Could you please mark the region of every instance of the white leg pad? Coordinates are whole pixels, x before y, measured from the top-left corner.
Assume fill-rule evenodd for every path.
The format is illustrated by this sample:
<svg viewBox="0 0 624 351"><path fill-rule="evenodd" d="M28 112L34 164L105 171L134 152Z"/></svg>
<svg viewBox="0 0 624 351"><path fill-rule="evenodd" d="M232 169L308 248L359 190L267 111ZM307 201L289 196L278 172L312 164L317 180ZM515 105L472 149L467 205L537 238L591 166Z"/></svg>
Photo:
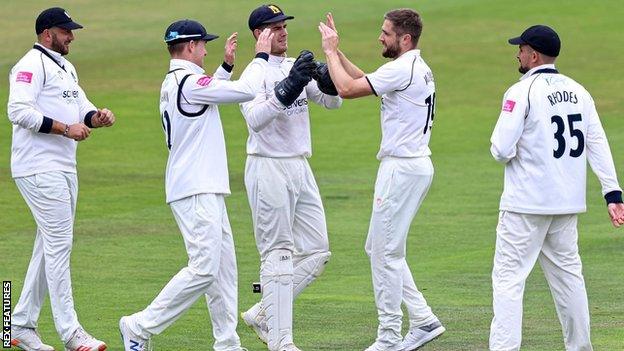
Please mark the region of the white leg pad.
<svg viewBox="0 0 624 351"><path fill-rule="evenodd" d="M292 343L292 316L293 294L293 268L292 255L291 251L282 249L270 251L262 265L261 270L261 280L263 296L262 301L266 314L266 320L268 328L268 346L270 351L276 351L279 347Z"/></svg>
<svg viewBox="0 0 624 351"><path fill-rule="evenodd" d="M322 274L331 256L331 252L327 251L322 252L317 252L305 257L295 264L293 282L293 295L295 299L308 285L309 285L319 276Z"/></svg>

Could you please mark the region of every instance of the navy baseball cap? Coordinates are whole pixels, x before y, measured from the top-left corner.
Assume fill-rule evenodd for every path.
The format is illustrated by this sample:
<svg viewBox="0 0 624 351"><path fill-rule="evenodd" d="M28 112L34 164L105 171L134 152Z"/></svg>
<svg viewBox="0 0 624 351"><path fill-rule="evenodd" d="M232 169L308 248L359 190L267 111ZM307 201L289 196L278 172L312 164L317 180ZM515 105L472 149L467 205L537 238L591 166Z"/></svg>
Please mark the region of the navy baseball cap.
<svg viewBox="0 0 624 351"><path fill-rule="evenodd" d="M509 43L515 45L529 45L535 50L545 55L553 57L557 57L560 52L561 43L558 34L551 28L544 25L534 25L525 30L519 37L512 38L508 40Z"/></svg>
<svg viewBox="0 0 624 351"><path fill-rule="evenodd" d="M73 21L67 12L63 9L59 7L55 7L44 10L40 13L36 20L35 26L36 34L38 35L42 33L45 29L49 29L53 27L57 27L69 30L81 29L83 26Z"/></svg>
<svg viewBox="0 0 624 351"><path fill-rule="evenodd" d="M193 40L197 41L201 40L210 41L219 37L219 36L207 33L206 29L199 22L188 19L180 20L173 23L166 29L164 40L168 45L170 45Z"/></svg>
<svg viewBox="0 0 624 351"><path fill-rule="evenodd" d="M287 20L293 19L295 17L284 14L282 10L277 5L271 4L266 4L268 5L263 5L255 9L250 15L248 22L249 29L253 31L253 30L262 26L262 25L274 23Z"/></svg>

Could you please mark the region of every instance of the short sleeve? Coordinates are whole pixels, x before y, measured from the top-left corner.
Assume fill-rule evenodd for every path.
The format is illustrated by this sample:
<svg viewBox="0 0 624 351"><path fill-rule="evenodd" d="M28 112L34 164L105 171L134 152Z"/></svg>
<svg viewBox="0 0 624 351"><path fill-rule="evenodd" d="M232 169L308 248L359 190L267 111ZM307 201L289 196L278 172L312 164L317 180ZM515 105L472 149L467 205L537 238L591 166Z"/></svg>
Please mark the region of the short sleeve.
<svg viewBox="0 0 624 351"><path fill-rule="evenodd" d="M391 91L403 89L409 84L411 72L406 72L405 68L399 65L400 61L393 61L385 64L372 73L367 75L366 78L377 96L385 94Z"/></svg>

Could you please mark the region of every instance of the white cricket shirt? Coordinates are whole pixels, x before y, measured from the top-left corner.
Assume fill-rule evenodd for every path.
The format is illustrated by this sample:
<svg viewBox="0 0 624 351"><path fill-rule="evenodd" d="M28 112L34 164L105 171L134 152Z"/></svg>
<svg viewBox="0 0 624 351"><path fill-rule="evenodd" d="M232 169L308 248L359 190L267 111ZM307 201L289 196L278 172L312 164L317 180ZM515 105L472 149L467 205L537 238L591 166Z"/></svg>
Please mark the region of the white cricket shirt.
<svg viewBox="0 0 624 351"><path fill-rule="evenodd" d="M383 65L374 72L365 76L373 89L374 94L381 97L381 128L382 134L381 147L376 157L381 160L384 156L401 157L414 157L429 156L431 152L428 146L435 110L435 85L432 72L420 55L420 50L416 49L405 52L394 60Z"/></svg>
<svg viewBox="0 0 624 351"><path fill-rule="evenodd" d="M552 215L577 213L586 211L586 166L587 160L601 182L603 195L612 191L620 191L610 149L592 98L582 86L567 76L557 73L553 65L542 65L529 71L505 93L501 112L491 138L491 152L496 160L505 163L505 174L504 189L500 203L500 209L520 213Z"/></svg>
<svg viewBox="0 0 624 351"><path fill-rule="evenodd" d="M226 71L223 67L219 67L213 77L204 74L204 70L190 61L175 59L170 60L170 71L166 76L161 88L160 107L162 122L169 154L165 177L166 199L167 203L190 196L203 193L230 194L225 143L218 107L217 104L234 103L251 100L260 89L260 81L266 67L266 60L256 57L247 67L238 81L229 81L231 73Z"/></svg>
<svg viewBox="0 0 624 351"><path fill-rule="evenodd" d="M17 178L50 171L60 171L76 173L76 152L77 142L61 135L39 132L45 117L56 121L70 125L84 121L85 116L90 112L98 110L88 99L78 83L78 76L73 65L59 54L36 43L33 48L25 54L10 71L9 78L10 89L7 110L9 119L13 124L11 164L12 177Z"/></svg>
<svg viewBox="0 0 624 351"><path fill-rule="evenodd" d="M318 89L316 81L312 80L306 87L294 103L286 107L274 97L274 87L288 75L296 59L270 55L267 68L264 77L257 77L262 87L260 92L254 100L240 104L241 111L248 125L249 136L247 142L247 154L268 157L292 157L299 156L310 157L312 152L309 114L308 109L308 99L329 109L339 108L342 102L341 97L326 95Z"/></svg>

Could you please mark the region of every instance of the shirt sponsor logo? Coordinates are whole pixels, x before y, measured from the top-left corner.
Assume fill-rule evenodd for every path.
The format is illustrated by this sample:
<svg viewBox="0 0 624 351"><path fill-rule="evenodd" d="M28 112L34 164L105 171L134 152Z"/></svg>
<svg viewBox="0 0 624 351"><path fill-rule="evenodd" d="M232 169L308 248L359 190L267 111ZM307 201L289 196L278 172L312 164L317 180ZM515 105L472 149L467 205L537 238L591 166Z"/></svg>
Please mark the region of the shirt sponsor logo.
<svg viewBox="0 0 624 351"><path fill-rule="evenodd" d="M293 104L283 108L284 111L287 116L299 115L308 112L308 102L307 98L301 98L294 101Z"/></svg>
<svg viewBox="0 0 624 351"><path fill-rule="evenodd" d="M32 79L33 73L24 71L21 71L17 73L16 78L16 82L20 82L31 83Z"/></svg>
<svg viewBox="0 0 624 351"><path fill-rule="evenodd" d="M205 86L209 85L212 80L212 77L208 76L201 77L203 78L198 79L197 84L201 86Z"/></svg>
<svg viewBox="0 0 624 351"><path fill-rule="evenodd" d="M76 90L66 90L62 92L62 97L66 99L70 98L77 99L79 95L79 92Z"/></svg>
<svg viewBox="0 0 624 351"><path fill-rule="evenodd" d="M512 100L506 100L503 107L503 111L506 112L512 112L515 106L516 102Z"/></svg>

